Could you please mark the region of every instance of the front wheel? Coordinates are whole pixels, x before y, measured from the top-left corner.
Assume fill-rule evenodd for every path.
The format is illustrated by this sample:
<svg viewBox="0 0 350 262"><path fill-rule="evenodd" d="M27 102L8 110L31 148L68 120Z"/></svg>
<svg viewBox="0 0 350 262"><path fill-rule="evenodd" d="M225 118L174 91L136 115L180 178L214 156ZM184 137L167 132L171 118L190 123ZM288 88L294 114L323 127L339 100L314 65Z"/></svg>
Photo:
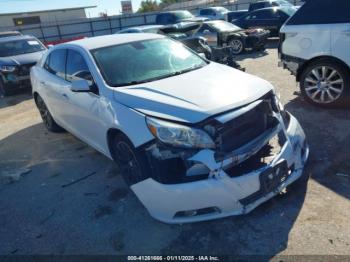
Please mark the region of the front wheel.
<svg viewBox="0 0 350 262"><path fill-rule="evenodd" d="M64 129L57 124L53 118L46 105L42 98L38 95L36 99L36 104L42 119L45 126L49 131L54 132L62 132Z"/></svg>
<svg viewBox="0 0 350 262"><path fill-rule="evenodd" d="M305 98L311 104L323 107L333 107L342 105L345 101L346 97L346 93L350 87L350 78L348 73L346 69L340 64L330 60L324 59L325 60L320 60L310 64L303 72L300 79L300 84L301 92Z"/></svg>
<svg viewBox="0 0 350 262"><path fill-rule="evenodd" d="M240 39L233 39L229 41L229 45L231 48L231 52L236 55L242 53L244 50L244 44L242 40Z"/></svg>
<svg viewBox="0 0 350 262"><path fill-rule="evenodd" d="M121 170L124 179L127 185L130 186L144 180L148 177L149 172L148 170L147 159L144 152L139 149L135 148L131 142L124 134L120 133L115 136L113 142L112 148L113 152L113 157L115 161Z"/></svg>

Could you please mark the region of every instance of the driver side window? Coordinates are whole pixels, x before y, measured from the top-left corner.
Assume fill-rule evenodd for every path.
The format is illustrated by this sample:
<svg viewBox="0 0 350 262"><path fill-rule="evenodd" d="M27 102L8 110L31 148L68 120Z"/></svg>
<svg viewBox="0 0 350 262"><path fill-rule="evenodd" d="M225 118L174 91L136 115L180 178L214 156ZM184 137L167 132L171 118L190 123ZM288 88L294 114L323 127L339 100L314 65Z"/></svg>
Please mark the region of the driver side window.
<svg viewBox="0 0 350 262"><path fill-rule="evenodd" d="M90 87L95 88L96 88L92 75L88 67L84 58L81 54L76 51L72 50L68 50L67 55L66 76L66 80L70 82L77 80L87 80L88 82Z"/></svg>
<svg viewBox="0 0 350 262"><path fill-rule="evenodd" d="M77 52L73 50L68 50L67 59L66 76L66 80L70 82L74 81L75 80L81 80L83 79L88 81L91 86L93 83L93 79L88 67L83 57Z"/></svg>

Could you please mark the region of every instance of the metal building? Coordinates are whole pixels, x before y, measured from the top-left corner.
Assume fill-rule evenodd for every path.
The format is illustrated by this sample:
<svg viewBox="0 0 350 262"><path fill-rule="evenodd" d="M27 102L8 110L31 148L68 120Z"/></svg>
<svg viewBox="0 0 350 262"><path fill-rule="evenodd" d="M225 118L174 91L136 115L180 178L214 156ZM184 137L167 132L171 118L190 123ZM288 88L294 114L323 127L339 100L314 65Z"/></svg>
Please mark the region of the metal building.
<svg viewBox="0 0 350 262"><path fill-rule="evenodd" d="M12 13L0 13L0 27L7 27L20 26L40 24L55 23L62 21L74 20L87 17L86 13L86 9L90 8L94 8L97 6L80 6L76 7L73 7L61 9L41 10L37 11Z"/></svg>

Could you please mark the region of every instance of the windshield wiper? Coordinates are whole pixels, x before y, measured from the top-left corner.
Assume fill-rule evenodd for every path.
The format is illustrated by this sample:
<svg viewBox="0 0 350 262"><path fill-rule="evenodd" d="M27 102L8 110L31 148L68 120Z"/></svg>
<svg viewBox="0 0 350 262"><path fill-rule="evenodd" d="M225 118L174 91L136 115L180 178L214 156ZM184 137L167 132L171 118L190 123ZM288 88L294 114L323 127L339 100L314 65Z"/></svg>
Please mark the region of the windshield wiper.
<svg viewBox="0 0 350 262"><path fill-rule="evenodd" d="M115 85L112 86L114 87L118 87L134 85L140 84L144 83L158 80L173 76L179 75L184 73L198 69L203 67L205 65L196 65L186 69L182 70L173 72L168 74L156 77L151 78L144 80L136 81L132 81Z"/></svg>

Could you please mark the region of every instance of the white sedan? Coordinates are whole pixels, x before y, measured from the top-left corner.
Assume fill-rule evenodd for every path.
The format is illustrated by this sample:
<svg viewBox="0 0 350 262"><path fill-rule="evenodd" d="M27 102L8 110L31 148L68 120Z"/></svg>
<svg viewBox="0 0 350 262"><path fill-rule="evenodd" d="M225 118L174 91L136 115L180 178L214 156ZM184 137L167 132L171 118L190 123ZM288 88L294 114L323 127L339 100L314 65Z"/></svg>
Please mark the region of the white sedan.
<svg viewBox="0 0 350 262"><path fill-rule="evenodd" d="M34 98L45 125L51 131L67 130L105 155L122 167L124 178L134 192L153 217L164 222L177 223L200 221L247 213L283 190L290 184L300 178L309 153L304 133L297 120L283 109L276 96L273 87L266 81L226 66L205 60L180 43L160 35L138 33L95 37L58 45L49 50L42 59L30 72Z"/></svg>

